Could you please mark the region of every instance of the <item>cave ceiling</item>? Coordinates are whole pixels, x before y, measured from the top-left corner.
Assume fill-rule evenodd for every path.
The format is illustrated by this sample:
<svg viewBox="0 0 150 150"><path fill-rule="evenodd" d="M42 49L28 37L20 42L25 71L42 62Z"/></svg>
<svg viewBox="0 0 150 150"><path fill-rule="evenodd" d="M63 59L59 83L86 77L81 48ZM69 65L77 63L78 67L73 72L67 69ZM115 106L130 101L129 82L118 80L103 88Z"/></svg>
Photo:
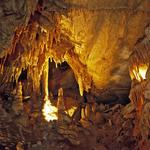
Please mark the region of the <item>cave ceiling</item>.
<svg viewBox="0 0 150 150"><path fill-rule="evenodd" d="M130 86L130 80L128 68L129 64L129 58L135 48L139 43L139 39L141 39L145 36L145 32L150 22L150 0L92 0L45 0L41 1L33 0L2 0L0 3L0 59L1 62L0 67L0 75L1 85L13 79L17 80L23 68L28 70L29 78L33 83L34 89L38 89L43 68L46 61L49 58L54 60L56 64L66 61L72 69L75 75L75 77L79 85L80 94L83 95L84 90L88 92L89 90L95 95L103 99L110 99L113 97L121 97L128 94Z"/></svg>

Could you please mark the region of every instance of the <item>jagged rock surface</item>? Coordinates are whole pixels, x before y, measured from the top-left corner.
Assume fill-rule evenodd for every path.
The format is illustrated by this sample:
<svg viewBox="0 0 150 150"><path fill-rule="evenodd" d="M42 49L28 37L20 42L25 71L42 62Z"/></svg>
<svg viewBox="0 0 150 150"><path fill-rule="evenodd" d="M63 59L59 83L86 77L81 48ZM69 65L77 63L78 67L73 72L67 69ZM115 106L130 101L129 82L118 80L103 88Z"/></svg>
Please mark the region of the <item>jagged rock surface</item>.
<svg viewBox="0 0 150 150"><path fill-rule="evenodd" d="M122 97L127 98L130 85L130 81L128 73L128 58L132 52L134 46L142 36L145 28L150 22L149 16L150 16L149 8L150 4L149 0L132 0L134 1L126 0L118 0L112 1L108 0L104 1L94 0L95 1L85 0L80 1L76 0L72 1L68 0L62 1L50 1L44 0L42 4L38 5L36 0L28 1L20 0L22 1L13 0L9 1L2 1L0 5L0 18L1 22L0 31L1 31L0 38L0 47L1 69L5 71L1 74L13 74L15 70L19 75L22 68L28 68L29 74L34 81L35 77L39 82L42 68L44 64L46 57L45 53L55 60L56 64L65 60L71 67L75 75L77 81L79 85L80 93L82 96L84 90L88 91L91 87L91 93L97 96L101 100L106 101L109 99L113 101L120 100ZM33 85L38 87L37 83L33 81ZM44 38L49 44L43 42ZM14 67L18 69L9 69ZM26 40L30 38L30 42ZM12 51L15 51L13 56ZM39 56L41 59L37 60ZM32 57L33 61L29 58ZM18 75L14 76L17 78ZM6 56L12 54L8 57Z"/></svg>

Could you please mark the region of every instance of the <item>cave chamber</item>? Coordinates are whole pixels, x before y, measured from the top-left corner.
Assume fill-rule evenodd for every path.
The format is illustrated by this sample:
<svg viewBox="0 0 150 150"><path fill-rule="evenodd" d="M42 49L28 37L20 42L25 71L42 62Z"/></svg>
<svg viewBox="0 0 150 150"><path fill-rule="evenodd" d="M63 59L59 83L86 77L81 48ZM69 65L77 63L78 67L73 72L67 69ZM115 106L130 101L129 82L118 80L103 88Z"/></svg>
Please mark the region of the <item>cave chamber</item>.
<svg viewBox="0 0 150 150"><path fill-rule="evenodd" d="M0 5L0 150L48 150L52 149L57 150L127 150L150 150L150 140L150 72L150 0L91 0L1 0Z"/></svg>

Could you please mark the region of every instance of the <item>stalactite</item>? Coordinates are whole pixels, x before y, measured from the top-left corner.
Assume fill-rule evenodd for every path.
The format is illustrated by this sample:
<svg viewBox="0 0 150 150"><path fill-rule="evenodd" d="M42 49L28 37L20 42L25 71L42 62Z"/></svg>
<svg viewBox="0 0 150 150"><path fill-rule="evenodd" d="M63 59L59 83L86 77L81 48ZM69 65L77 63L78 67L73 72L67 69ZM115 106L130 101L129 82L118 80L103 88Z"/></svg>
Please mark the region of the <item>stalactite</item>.
<svg viewBox="0 0 150 150"><path fill-rule="evenodd" d="M77 81L78 79L77 83L78 81L80 95L83 96L83 91L84 91L83 87L82 78L80 77L78 77Z"/></svg>
<svg viewBox="0 0 150 150"><path fill-rule="evenodd" d="M135 70L137 72L135 69L137 68L137 69L144 65L146 68L146 66L148 67L150 61L149 57L150 59L150 41L149 34L150 26L149 26L145 29L146 33L145 31L145 36L142 41L138 43L135 47L133 52L130 56L129 61L129 70L133 75L134 73L133 71Z"/></svg>
<svg viewBox="0 0 150 150"><path fill-rule="evenodd" d="M79 89L81 97L83 94L83 92L84 90L88 92L91 87L92 83L92 77L88 74L86 66L81 63L78 57L73 51L74 50L69 50L71 51L67 51L64 57L65 59L71 67L74 72L76 79L79 85Z"/></svg>

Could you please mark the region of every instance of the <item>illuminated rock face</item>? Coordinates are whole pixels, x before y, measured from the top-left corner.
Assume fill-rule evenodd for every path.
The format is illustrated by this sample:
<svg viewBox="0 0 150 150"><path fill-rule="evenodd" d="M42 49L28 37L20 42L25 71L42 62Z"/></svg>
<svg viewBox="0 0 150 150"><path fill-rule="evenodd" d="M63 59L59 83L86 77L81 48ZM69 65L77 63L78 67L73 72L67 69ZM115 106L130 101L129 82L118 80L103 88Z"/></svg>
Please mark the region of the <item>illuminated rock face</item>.
<svg viewBox="0 0 150 150"><path fill-rule="evenodd" d="M75 75L75 77L79 85L80 94L82 95L84 90L88 91L90 88L92 93L104 101L111 100L116 100L125 96L127 97L130 86L130 80L128 70L128 59L135 45L142 36L146 27L150 21L149 8L150 4L149 0L142 1L136 0L95 0L66 0L63 2L58 0L54 1L43 0L43 4L41 4L41 8L38 6L30 10L30 6L37 3L26 3L28 9L24 13L30 16L32 11L39 11L41 16L37 12L34 18L40 27L40 32L38 29L34 31L43 34L42 36L46 37L45 41L49 42L47 34L54 35L52 40L51 50L44 50L48 55L54 59L56 63L61 62L65 60L71 67ZM38 51L34 50L33 56L25 55L23 51L20 57L30 57L34 58L34 54L38 57L47 58L46 55L39 51L40 46L34 42L35 38L31 39L33 40L24 43L36 44ZM10 37L5 39L11 47L11 39L13 39L15 28L11 28ZM0 44L1 57L6 56L7 52L3 53L5 48L1 45L5 45L3 40ZM8 20L8 22L3 21L6 26L12 22L16 22L16 19L12 20ZM28 17L22 24L26 25L25 23L33 19ZM24 46L22 38L20 43ZM4 26L0 26L0 29L3 30ZM12 0L11 6L15 5ZM16 11L20 12L18 6ZM10 32L6 30L4 30L7 34ZM22 50L19 48L17 54ZM29 66L33 65L31 60ZM4 8L0 5L1 11ZM51 31L47 31L50 26ZM19 63L23 63L18 58ZM16 28L20 25L17 23ZM47 16L48 20L44 20ZM51 20L51 27L49 23ZM23 60L29 60L28 58ZM6 20L1 18L0 18L2 20ZM20 65L21 67L25 65ZM2 33L1 37L3 37Z"/></svg>
<svg viewBox="0 0 150 150"><path fill-rule="evenodd" d="M128 59L133 49L134 45L137 41L142 35L145 27L149 20L148 8L150 6L150 2L146 1L140 3L136 0L132 1L123 0L125 1L118 0L112 1L109 0L103 1L96 0L92 1L88 0L84 1L76 1L78 0L70 1L69 0L66 2L70 2L70 7L74 8L69 12L67 17L62 16L62 32L68 35L75 44L75 51L78 55L81 62L87 66L88 73L92 76L93 82L96 88L100 90L102 89L103 94L100 93L100 99L105 99L118 98L114 96L128 95L128 89L130 86L130 81L128 71ZM104 88L107 92L103 92Z"/></svg>

